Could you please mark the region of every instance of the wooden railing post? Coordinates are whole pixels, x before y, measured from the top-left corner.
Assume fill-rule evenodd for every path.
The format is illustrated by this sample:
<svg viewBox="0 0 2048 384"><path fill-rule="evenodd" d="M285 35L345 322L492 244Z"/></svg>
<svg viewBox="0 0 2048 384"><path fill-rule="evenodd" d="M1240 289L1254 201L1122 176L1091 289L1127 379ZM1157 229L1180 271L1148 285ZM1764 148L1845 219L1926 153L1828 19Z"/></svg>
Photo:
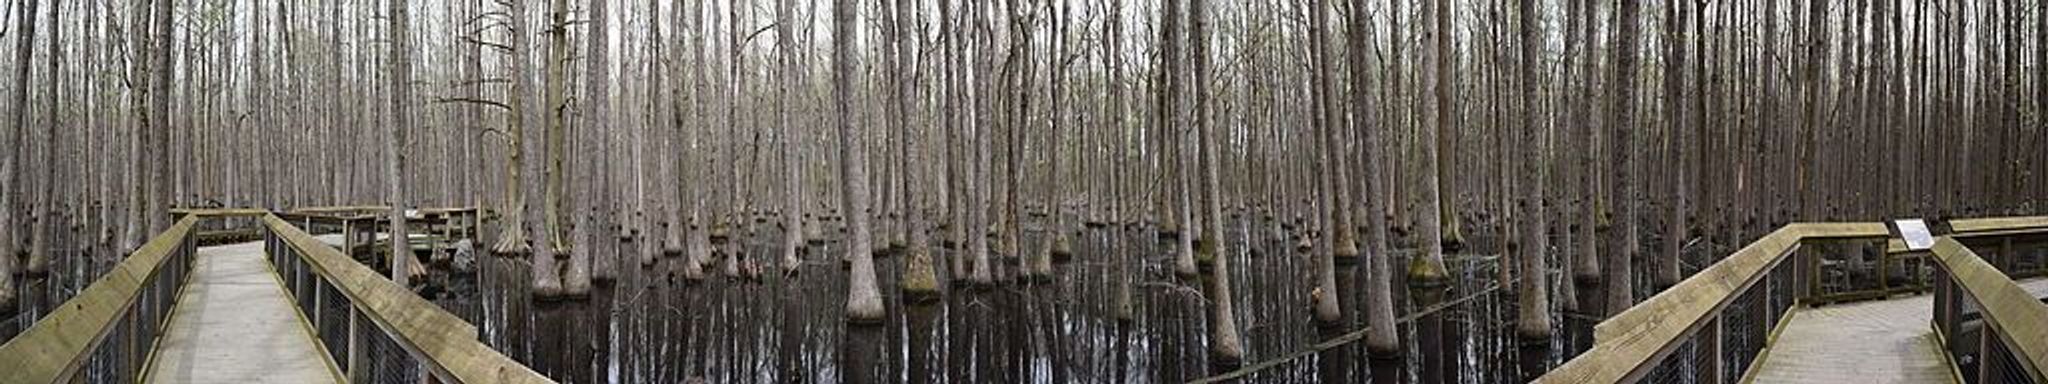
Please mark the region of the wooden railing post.
<svg viewBox="0 0 2048 384"><path fill-rule="evenodd" d="M359 336L360 317L357 306L351 305L349 309L349 318L347 324L347 347L346 354L347 380L351 383L360 383L365 381L364 370L361 364L361 351L362 343Z"/></svg>
<svg viewBox="0 0 2048 384"><path fill-rule="evenodd" d="M1763 335L1769 335L1772 328L1775 308L1771 305L1771 297L1770 293L1773 285L1782 283L1775 282L1774 273L1766 271L1753 288L1762 292L1762 299L1756 301L1756 307L1751 309L1755 314L1755 318L1758 319L1757 323L1761 328L1758 332Z"/></svg>
<svg viewBox="0 0 2048 384"><path fill-rule="evenodd" d="M1794 264L1793 302L1797 303L1805 300L1812 295L1818 279L1818 268L1811 262L1813 258L1809 252L1802 252L1801 244L1795 244L1788 252L1793 253L1790 262Z"/></svg>
<svg viewBox="0 0 2048 384"><path fill-rule="evenodd" d="M2007 271L2012 270L2017 267L2017 259L2013 249L2013 237L2002 237L1999 250L1997 254L1993 255L1990 261L1993 267L2002 271Z"/></svg>
<svg viewBox="0 0 2048 384"><path fill-rule="evenodd" d="M353 258L353 247L357 233L360 229L356 228L352 220L342 219L342 232L341 245L340 249L344 255Z"/></svg>
<svg viewBox="0 0 2048 384"><path fill-rule="evenodd" d="M1976 383L1994 383L1992 372L1998 372L2000 368L1996 366L1998 359L1992 355L1992 343L2002 343L1994 333L1995 329L1987 324L1979 333L1977 360L1980 364L1977 368L1977 378Z"/></svg>
<svg viewBox="0 0 2048 384"><path fill-rule="evenodd" d="M1884 249L1880 245L1878 268L1878 287L1881 297L1887 296L1891 294L1890 275L1892 258L1891 253Z"/></svg>
<svg viewBox="0 0 2048 384"><path fill-rule="evenodd" d="M1703 382L1716 384L1724 382L1723 378L1724 364L1722 350L1722 343L1724 332L1724 323L1721 317L1717 316L1703 329L1704 336L1703 352L1709 356L1706 366L1706 372L1702 373Z"/></svg>

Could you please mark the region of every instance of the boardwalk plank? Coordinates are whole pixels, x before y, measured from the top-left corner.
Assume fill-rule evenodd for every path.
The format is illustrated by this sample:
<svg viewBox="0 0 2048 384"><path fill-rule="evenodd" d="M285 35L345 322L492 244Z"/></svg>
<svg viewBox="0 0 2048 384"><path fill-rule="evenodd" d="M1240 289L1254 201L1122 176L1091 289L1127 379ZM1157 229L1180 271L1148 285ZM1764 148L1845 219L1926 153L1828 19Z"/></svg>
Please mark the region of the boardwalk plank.
<svg viewBox="0 0 2048 384"><path fill-rule="evenodd" d="M325 354L320 351L268 265L260 241L224 246L201 248L189 283L181 295L148 377L152 383L310 383L334 382L337 377Z"/></svg>
<svg viewBox="0 0 2048 384"><path fill-rule="evenodd" d="M1756 383L1848 383L1871 384L1896 383L1954 383L1951 368L1941 355L1938 342L1930 327L1932 302L1930 294L1910 297L1803 309L1793 315L1766 358L1758 367ZM2021 284L2038 297L2048 294L2048 279L2038 279Z"/></svg>

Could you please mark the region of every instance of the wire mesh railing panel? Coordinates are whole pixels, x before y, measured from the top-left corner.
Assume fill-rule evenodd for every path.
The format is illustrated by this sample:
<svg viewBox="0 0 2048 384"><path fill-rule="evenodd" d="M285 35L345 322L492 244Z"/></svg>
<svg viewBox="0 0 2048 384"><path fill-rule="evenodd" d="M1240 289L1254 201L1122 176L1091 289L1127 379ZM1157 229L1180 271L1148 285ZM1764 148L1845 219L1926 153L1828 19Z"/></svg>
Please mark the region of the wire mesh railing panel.
<svg viewBox="0 0 2048 384"><path fill-rule="evenodd" d="M1988 383L1998 383L2025 384L2036 383L2033 379L2023 368L2017 356L2007 345L1995 329L1986 327L1983 338L1984 350L1983 360L1985 364L1982 368L1979 382Z"/></svg>
<svg viewBox="0 0 2048 384"><path fill-rule="evenodd" d="M1772 284L1770 276L1774 274L1766 274L1766 279L1737 297L1720 315L1719 321L1722 325L1721 345L1722 377L1739 377L1747 370L1753 359L1765 347L1765 340L1776 318L1769 315L1779 311L1771 306L1774 301L1771 294L1782 284ZM1787 270L1791 268L1779 267Z"/></svg>
<svg viewBox="0 0 2048 384"><path fill-rule="evenodd" d="M353 310L351 301L331 285L323 283L317 285L317 311L305 313L308 317L317 319L318 326L322 342L327 348L331 358L341 365L346 365L349 351L349 335L350 323Z"/></svg>
<svg viewBox="0 0 2048 384"><path fill-rule="evenodd" d="M1697 364L1697 360L1694 356L1699 337L1688 337L1684 342L1656 364L1642 379L1640 383L1665 384L1692 384L1693 380L1701 375L1697 373L1702 367Z"/></svg>
<svg viewBox="0 0 2048 384"><path fill-rule="evenodd" d="M1762 332L1768 333L1770 329L1775 329L1785 313L1793 308L1799 299L1798 294L1802 280L1798 278L1798 268L1793 264L1797 259L1792 259L1780 264L1767 273L1763 281L1759 283L1766 291L1766 297L1761 309L1758 314Z"/></svg>
<svg viewBox="0 0 2048 384"><path fill-rule="evenodd" d="M358 367L364 371L355 377L367 379L369 383L409 384L423 382L419 362L405 349L374 325L369 318L358 316L359 325L356 329L356 337L362 349L359 363L364 365Z"/></svg>
<svg viewBox="0 0 2048 384"><path fill-rule="evenodd" d="M118 311L108 323L104 338L83 354L77 370L72 377L72 381L93 383L134 382L144 375L152 348L161 335L188 272L194 247L190 236L186 236L165 254L161 265L135 288L133 303Z"/></svg>
<svg viewBox="0 0 2048 384"><path fill-rule="evenodd" d="M1955 284L1949 280L1947 273L1940 268L1936 268L1932 273L1931 285L1933 306L1932 311L1932 320L1935 326L1945 338L1953 339L1957 323L1955 313L1957 306L1954 297Z"/></svg>
<svg viewBox="0 0 2048 384"><path fill-rule="evenodd" d="M1960 286L1956 286L1951 295L1953 305L1951 323L1948 335L1948 350L1951 355L1951 361L1956 362L1958 370L1965 378L1975 378L1983 365L1980 347L1984 340L1983 335L1984 329L1982 314L1976 300L1962 290Z"/></svg>

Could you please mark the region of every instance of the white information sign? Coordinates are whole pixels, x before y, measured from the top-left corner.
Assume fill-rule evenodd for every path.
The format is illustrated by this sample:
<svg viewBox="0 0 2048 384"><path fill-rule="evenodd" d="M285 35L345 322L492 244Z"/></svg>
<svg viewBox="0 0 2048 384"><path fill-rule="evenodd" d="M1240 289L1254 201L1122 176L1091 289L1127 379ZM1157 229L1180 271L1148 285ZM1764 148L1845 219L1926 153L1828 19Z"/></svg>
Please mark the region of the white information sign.
<svg viewBox="0 0 2048 384"><path fill-rule="evenodd" d="M1894 225L1909 250L1920 251L1931 249L1934 243L1934 239L1923 219L1903 219L1893 221Z"/></svg>

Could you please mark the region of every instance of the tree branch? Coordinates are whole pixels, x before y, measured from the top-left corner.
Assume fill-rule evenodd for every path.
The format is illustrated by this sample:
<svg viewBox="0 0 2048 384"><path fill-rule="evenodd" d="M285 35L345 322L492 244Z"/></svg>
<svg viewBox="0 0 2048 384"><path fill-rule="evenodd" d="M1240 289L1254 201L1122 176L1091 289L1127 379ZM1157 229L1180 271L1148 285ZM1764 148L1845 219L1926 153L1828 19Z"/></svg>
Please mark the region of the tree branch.
<svg viewBox="0 0 2048 384"><path fill-rule="evenodd" d="M436 104L445 103L466 103L479 104L496 107L509 112L513 112L513 108L506 104L492 100L460 97L454 98L437 98L431 102Z"/></svg>
<svg viewBox="0 0 2048 384"><path fill-rule="evenodd" d="M480 40L470 36L464 36L460 37L461 42L492 48L502 53L511 53L516 52L514 48L508 45Z"/></svg>

